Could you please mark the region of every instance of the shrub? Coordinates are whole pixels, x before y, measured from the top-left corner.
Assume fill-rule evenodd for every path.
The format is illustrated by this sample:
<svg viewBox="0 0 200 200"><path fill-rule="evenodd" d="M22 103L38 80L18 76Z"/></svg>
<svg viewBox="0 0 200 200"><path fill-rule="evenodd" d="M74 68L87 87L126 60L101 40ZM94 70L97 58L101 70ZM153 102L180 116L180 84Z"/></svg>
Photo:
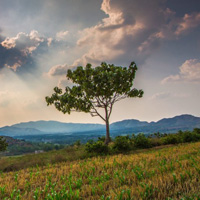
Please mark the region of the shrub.
<svg viewBox="0 0 200 200"><path fill-rule="evenodd" d="M190 132L191 131L186 131L182 133L182 138L183 142L194 142L200 140L200 135L195 132L196 131Z"/></svg>
<svg viewBox="0 0 200 200"><path fill-rule="evenodd" d="M162 140L159 138L150 138L150 140L151 146L156 147L154 146L159 146L163 144Z"/></svg>
<svg viewBox="0 0 200 200"><path fill-rule="evenodd" d="M99 141L95 142L92 142L94 143L88 142L86 143L85 148L86 152L91 153L105 154L109 152L109 148L108 146L103 143L105 142Z"/></svg>
<svg viewBox="0 0 200 200"><path fill-rule="evenodd" d="M74 142L74 146L80 147L79 146L81 145L81 142L82 141L78 140Z"/></svg>
<svg viewBox="0 0 200 200"><path fill-rule="evenodd" d="M138 148L150 148L152 146L149 138L146 137L143 133L139 133L138 135L133 138L134 144L135 147Z"/></svg>
<svg viewBox="0 0 200 200"><path fill-rule="evenodd" d="M177 144L181 142L180 137L179 139L178 135L174 134L171 134L167 135L168 136L162 138L163 145L164 144Z"/></svg>
<svg viewBox="0 0 200 200"><path fill-rule="evenodd" d="M193 131L193 133L198 134L200 135L200 128L194 128Z"/></svg>
<svg viewBox="0 0 200 200"><path fill-rule="evenodd" d="M131 149L133 145L132 144L132 140L128 137L130 136L117 136L114 141L113 148L115 151L123 152L131 150Z"/></svg>

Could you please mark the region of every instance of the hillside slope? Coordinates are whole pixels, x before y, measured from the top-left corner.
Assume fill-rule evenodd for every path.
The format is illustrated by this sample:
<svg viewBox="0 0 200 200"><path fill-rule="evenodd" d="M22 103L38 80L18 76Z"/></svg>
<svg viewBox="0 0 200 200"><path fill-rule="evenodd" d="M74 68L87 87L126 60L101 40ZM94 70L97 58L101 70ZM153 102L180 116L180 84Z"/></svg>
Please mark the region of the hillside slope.
<svg viewBox="0 0 200 200"><path fill-rule="evenodd" d="M117 199L168 199L200 199L200 185L199 183L200 175L199 171L200 167L200 153L199 148L200 142L175 146L162 149L153 149L144 151L136 154L122 155L95 157L83 160L79 160L71 162L66 162L49 165L45 167L39 167L27 169L16 172L3 173L0 177L0 188L4 188L0 194L0 199L10 198L11 194L13 199L29 200L34 199L42 200L45 199L108 199L112 200Z"/></svg>

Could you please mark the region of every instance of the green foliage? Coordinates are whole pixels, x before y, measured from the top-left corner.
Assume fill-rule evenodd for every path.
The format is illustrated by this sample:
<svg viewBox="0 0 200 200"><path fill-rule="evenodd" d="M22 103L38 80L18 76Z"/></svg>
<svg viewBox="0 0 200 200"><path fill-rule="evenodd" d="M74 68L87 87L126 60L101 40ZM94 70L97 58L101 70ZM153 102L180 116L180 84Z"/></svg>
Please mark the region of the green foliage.
<svg viewBox="0 0 200 200"><path fill-rule="evenodd" d="M199 141L200 139L200 133L199 135L197 130L192 131L194 132L186 131L181 134L183 142L192 142Z"/></svg>
<svg viewBox="0 0 200 200"><path fill-rule="evenodd" d="M86 143L85 148L86 152L89 153L105 154L107 154L109 151L109 147L106 145L105 145L103 141L97 141L92 143L90 142Z"/></svg>
<svg viewBox="0 0 200 200"><path fill-rule="evenodd" d="M87 64L85 69L81 66L79 66L74 70L68 70L67 74L67 78L73 82L74 86L72 87L66 86L64 93L61 88L55 87L54 92L51 97L46 97L47 106L48 105L54 104L57 109L65 114L66 113L70 114L73 111L79 111L89 113L93 116L98 116L103 119L106 124L106 143L110 142L109 127L109 120L112 110L114 103L128 97L142 97L144 92L133 87L133 82L135 78L135 74L137 69L135 62L132 62L128 68L117 66L103 62L99 67L92 68L91 64ZM99 112L100 107L105 112L105 116Z"/></svg>
<svg viewBox="0 0 200 200"><path fill-rule="evenodd" d="M104 137L106 136L100 136L102 137L98 137L98 141L100 141L104 142L106 138Z"/></svg>
<svg viewBox="0 0 200 200"><path fill-rule="evenodd" d="M176 134L171 134L167 135L167 136L162 138L163 145L164 144L177 144L181 142L181 141L178 135Z"/></svg>
<svg viewBox="0 0 200 200"><path fill-rule="evenodd" d="M115 151L123 152L131 150L131 149L133 145L133 144L129 136L117 136L114 141L113 148Z"/></svg>
<svg viewBox="0 0 200 200"><path fill-rule="evenodd" d="M134 137L133 142L134 140L134 146L137 148L150 148L152 146L149 138L148 138L142 133L138 134L138 135Z"/></svg>
<svg viewBox="0 0 200 200"><path fill-rule="evenodd" d="M81 145L81 141L80 140L76 140L78 141L75 141L74 145L78 147Z"/></svg>
<svg viewBox="0 0 200 200"><path fill-rule="evenodd" d="M200 128L194 128L193 132L196 134L199 134L200 136Z"/></svg>
<svg viewBox="0 0 200 200"><path fill-rule="evenodd" d="M4 139L2 138L4 137L0 137L0 151L5 151L8 145Z"/></svg>

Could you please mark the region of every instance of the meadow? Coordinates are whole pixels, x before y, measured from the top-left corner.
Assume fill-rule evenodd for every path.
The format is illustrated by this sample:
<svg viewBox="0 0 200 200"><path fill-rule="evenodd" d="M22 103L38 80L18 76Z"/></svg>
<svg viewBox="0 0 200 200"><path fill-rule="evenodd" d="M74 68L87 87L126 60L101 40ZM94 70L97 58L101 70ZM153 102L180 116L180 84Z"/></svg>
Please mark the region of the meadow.
<svg viewBox="0 0 200 200"><path fill-rule="evenodd" d="M69 199L73 200L84 199L104 200L115 199L121 200L142 199L166 199L170 200L175 199L200 199L200 142L181 144L160 148L154 148L133 153L102 156L97 156L89 158L68 161L42 166L31 167L17 171L5 172L1 172L0 177L0 200L62 200Z"/></svg>

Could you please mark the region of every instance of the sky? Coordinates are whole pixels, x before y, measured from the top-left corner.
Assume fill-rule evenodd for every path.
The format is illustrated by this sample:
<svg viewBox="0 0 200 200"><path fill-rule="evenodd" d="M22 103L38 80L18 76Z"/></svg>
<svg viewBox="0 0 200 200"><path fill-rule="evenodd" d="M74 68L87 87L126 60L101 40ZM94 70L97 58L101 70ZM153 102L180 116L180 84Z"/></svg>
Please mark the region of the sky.
<svg viewBox="0 0 200 200"><path fill-rule="evenodd" d="M51 95L55 86L63 88L70 84L66 77L67 70L80 65L84 66L89 62L95 67L105 62L119 66L128 67L132 61L136 62L138 69L134 83L134 88L143 89L144 93L143 98L129 98L116 103L110 119L110 123L126 119L137 119L143 121L157 121L161 119L183 114L190 114L200 117L200 40L200 0L194 0L86 0L0 0L0 127L21 122L44 120L53 120L65 122L84 123L104 123L99 117L91 117L89 113L78 113L64 114L58 111L52 106L46 106L45 97Z"/></svg>

